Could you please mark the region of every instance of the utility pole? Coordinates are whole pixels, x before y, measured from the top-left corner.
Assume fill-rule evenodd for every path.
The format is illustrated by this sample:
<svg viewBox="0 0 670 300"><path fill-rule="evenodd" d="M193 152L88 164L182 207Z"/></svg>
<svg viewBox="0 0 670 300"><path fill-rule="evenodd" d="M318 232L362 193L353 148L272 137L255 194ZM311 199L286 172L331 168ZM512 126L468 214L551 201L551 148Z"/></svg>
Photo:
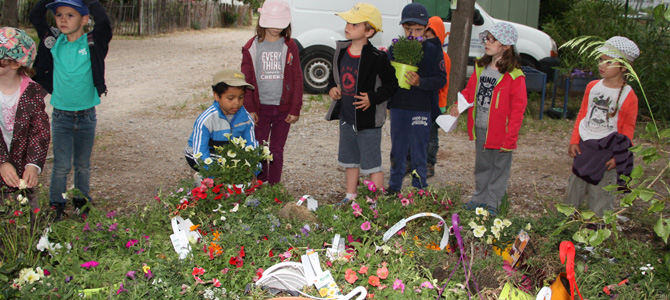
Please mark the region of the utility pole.
<svg viewBox="0 0 670 300"><path fill-rule="evenodd" d="M462 90L465 85L467 67L470 45L470 40L472 29L474 12L475 0L452 0L457 2L457 8L452 11L452 16L448 47L448 54L452 62L450 73L450 81L448 93L448 104L454 104L457 100L457 93Z"/></svg>

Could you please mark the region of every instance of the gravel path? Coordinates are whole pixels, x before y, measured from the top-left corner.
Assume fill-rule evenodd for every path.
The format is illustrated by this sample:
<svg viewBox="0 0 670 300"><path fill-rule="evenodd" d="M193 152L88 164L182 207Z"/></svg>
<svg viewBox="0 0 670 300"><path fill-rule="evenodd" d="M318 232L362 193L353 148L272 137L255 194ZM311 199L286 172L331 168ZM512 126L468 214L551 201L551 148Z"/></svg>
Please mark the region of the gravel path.
<svg viewBox="0 0 670 300"><path fill-rule="evenodd" d="M109 92L98 108L98 132L92 162L92 195L99 208L130 212L152 199L160 189L169 190L192 174L183 157L183 150L197 115L211 103L210 79L213 73L225 67L239 68L241 60L241 47L253 34L252 28L237 28L182 32L142 39L119 38L112 41L107 63L106 75ZM337 123L323 120L330 99L326 96L305 94L301 120L291 128L286 148L283 183L295 198L308 193L321 201L332 202L344 196L344 172L337 167ZM515 152L510 189L510 196L514 209L520 211L531 210L541 213L544 206L564 192L572 161L565 154L569 138L567 132L538 132L536 128L543 124L536 121L520 138L519 149ZM465 132L461 130L455 133L440 133L440 150L438 154L437 176L429 179L429 184L439 186L448 184L462 186L465 195L469 195L473 188L474 144L468 140ZM388 123L383 130L383 159L384 171L388 177L390 142ZM39 180L48 186L50 164Z"/></svg>

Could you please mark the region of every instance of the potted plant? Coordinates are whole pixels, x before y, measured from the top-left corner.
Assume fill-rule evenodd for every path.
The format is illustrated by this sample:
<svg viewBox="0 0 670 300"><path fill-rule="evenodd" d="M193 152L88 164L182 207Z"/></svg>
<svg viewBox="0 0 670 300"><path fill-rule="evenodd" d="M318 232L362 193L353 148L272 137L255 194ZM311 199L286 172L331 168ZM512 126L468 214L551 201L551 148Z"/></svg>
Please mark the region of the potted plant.
<svg viewBox="0 0 670 300"><path fill-rule="evenodd" d="M408 37L400 36L397 38L392 40L392 44L393 48L392 52L394 60L390 63L395 69L399 85L401 88L410 89L410 85L406 81L405 75L407 71L418 71L417 64L421 61L423 54L421 42L424 38L420 37L414 37L410 36Z"/></svg>

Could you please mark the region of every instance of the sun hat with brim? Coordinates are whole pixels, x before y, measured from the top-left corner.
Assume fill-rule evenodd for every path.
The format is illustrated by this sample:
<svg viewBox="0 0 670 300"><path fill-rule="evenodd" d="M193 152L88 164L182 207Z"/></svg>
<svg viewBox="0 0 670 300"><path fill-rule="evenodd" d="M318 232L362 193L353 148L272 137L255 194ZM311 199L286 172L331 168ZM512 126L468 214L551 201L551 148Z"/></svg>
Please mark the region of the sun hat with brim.
<svg viewBox="0 0 670 300"><path fill-rule="evenodd" d="M337 13L336 14L349 23L356 24L360 23L367 22L378 32L382 31L382 17L380 11L373 5L365 3L359 3L354 6L348 11Z"/></svg>
<svg viewBox="0 0 670 300"><path fill-rule="evenodd" d="M232 69L225 69L216 73L213 77L212 82L212 87L222 82L230 86L237 87L245 87L254 90L254 86L246 82L245 76L242 72Z"/></svg>
<svg viewBox="0 0 670 300"><path fill-rule="evenodd" d="M282 29L287 28L291 21L291 16L289 4L284 0L267 0L264 4L262 8L259 9L260 17L258 23L260 27L267 28L275 28Z"/></svg>
<svg viewBox="0 0 670 300"><path fill-rule="evenodd" d="M82 16L88 15L89 13L88 7L84 4L82 0L57 0L53 2L46 5L46 7L50 9L55 13L57 8L63 6L68 6L73 8L79 12Z"/></svg>
<svg viewBox="0 0 670 300"><path fill-rule="evenodd" d="M16 61L23 66L27 67L31 67L35 59L36 53L36 45L30 36L23 30L11 27L2 27L0 30L0 59Z"/></svg>
<svg viewBox="0 0 670 300"><path fill-rule="evenodd" d="M509 45L511 46L515 45L518 39L518 33L515 27L509 23L505 22L497 22L491 29L483 30L479 35L481 41L484 41L484 38L490 33L496 40L500 41L502 45Z"/></svg>
<svg viewBox="0 0 670 300"><path fill-rule="evenodd" d="M637 45L631 40L625 37L621 36L614 36L606 41L598 50L602 54L609 56L613 58L621 58L625 59L630 62L633 62L640 55L640 51Z"/></svg>
<svg viewBox="0 0 670 300"><path fill-rule="evenodd" d="M401 25L408 22L413 22L422 25L427 25L430 16L425 6L419 3L410 3L403 8L401 15L401 19L400 23Z"/></svg>

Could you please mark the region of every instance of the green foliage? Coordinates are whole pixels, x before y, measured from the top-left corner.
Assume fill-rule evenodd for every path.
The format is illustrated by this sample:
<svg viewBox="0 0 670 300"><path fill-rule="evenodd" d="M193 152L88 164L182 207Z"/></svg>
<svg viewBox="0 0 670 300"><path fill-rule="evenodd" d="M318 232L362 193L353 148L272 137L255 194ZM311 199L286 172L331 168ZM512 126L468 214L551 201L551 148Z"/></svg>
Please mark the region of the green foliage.
<svg viewBox="0 0 670 300"><path fill-rule="evenodd" d="M233 25L236 23L239 16L237 13L230 11L225 11L223 14L223 16L224 26L228 26Z"/></svg>
<svg viewBox="0 0 670 300"><path fill-rule="evenodd" d="M392 48L393 46L393 58L396 62L413 66L417 66L417 65L421 60L423 56L422 45L420 40L412 37L399 36L397 39L393 39Z"/></svg>
<svg viewBox="0 0 670 300"><path fill-rule="evenodd" d="M232 184L245 184L253 181L256 173L261 170L261 162L272 159L268 146L259 146L255 147L242 138L238 137L233 137L229 134L226 135L231 141L223 146L214 146L216 154L201 160L202 153L198 153L194 155L198 162L200 175L204 178L213 178L215 183Z"/></svg>

